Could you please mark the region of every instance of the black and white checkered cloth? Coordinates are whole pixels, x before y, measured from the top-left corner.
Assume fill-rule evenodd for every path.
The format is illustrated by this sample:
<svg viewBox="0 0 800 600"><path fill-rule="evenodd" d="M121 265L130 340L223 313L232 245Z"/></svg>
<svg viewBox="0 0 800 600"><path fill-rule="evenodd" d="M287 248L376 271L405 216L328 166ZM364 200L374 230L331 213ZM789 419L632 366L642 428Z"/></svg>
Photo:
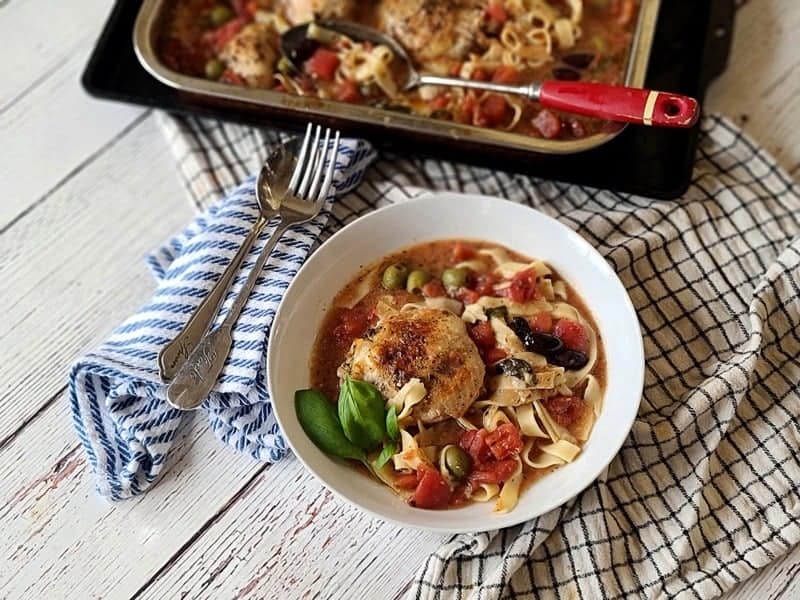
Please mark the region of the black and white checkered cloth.
<svg viewBox="0 0 800 600"><path fill-rule="evenodd" d="M637 309L644 334L646 372L643 402L629 438L604 475L568 504L516 528L487 533L452 536L421 565L407 596L414 599L451 598L708 598L717 597L800 542L800 235L800 191L776 162L723 117L706 118L691 189L680 200L652 200L446 162L384 155L370 168L361 187L336 203L324 237L375 207L405 199L422 188L495 195L526 203L552 216L581 234L607 258L625 285ZM214 122L161 116L193 201L202 209L259 168L269 145L278 139L278 133Z"/></svg>

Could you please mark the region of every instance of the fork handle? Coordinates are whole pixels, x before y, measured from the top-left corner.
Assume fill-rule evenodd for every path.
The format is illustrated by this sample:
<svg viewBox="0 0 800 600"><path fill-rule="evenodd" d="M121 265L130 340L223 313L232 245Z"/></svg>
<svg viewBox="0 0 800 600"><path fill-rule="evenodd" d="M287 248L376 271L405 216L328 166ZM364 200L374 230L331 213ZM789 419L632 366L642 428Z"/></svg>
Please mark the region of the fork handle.
<svg viewBox="0 0 800 600"><path fill-rule="evenodd" d="M193 410L199 407L212 390L222 372L232 345L232 330L257 281L272 250L292 222L282 221L261 251L255 264L242 288L238 292L233 304L222 324L203 336L178 371L167 389L167 398L169 403L176 408L183 410Z"/></svg>
<svg viewBox="0 0 800 600"><path fill-rule="evenodd" d="M203 336L210 328L240 267L268 220L261 214L242 243L239 249L211 290L195 309L192 315L178 334L160 352L158 358L160 374L163 381L170 381L186 361Z"/></svg>

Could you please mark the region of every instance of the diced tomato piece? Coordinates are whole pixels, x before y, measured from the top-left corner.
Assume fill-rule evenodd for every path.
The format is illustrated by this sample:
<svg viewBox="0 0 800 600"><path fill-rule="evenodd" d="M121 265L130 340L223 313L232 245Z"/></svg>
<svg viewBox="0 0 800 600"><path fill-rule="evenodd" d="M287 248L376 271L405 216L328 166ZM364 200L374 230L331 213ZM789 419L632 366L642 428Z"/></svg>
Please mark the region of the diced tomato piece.
<svg viewBox="0 0 800 600"><path fill-rule="evenodd" d="M483 355L483 358L486 365L492 365L497 362L507 357L507 352L500 348L496 347L486 351Z"/></svg>
<svg viewBox="0 0 800 600"><path fill-rule="evenodd" d="M324 47L320 47L314 53L304 64L305 71L318 79L326 81L333 81L337 67L338 68L340 61L336 53Z"/></svg>
<svg viewBox="0 0 800 600"><path fill-rule="evenodd" d="M488 434L487 430L483 429L469 430L464 432L461 437L459 444L463 450L469 454L472 460L473 465L482 465L492 460L492 453L485 441Z"/></svg>
<svg viewBox="0 0 800 600"><path fill-rule="evenodd" d="M229 68L227 68L219 79L224 82L235 85L244 86L246 82L242 77Z"/></svg>
<svg viewBox="0 0 800 600"><path fill-rule="evenodd" d="M513 84L518 83L519 77L519 72L515 67L508 65L502 65L496 69L492 77L492 81L498 83Z"/></svg>
<svg viewBox="0 0 800 600"><path fill-rule="evenodd" d="M467 304L473 304L477 302L480 298L480 294L476 291L463 287L458 289L455 293L455 297L466 305Z"/></svg>
<svg viewBox="0 0 800 600"><path fill-rule="evenodd" d="M537 296L536 281L537 277L536 273L532 268L515 274L512 278L510 287L508 289L508 297L515 302L523 303L532 300Z"/></svg>
<svg viewBox="0 0 800 600"><path fill-rule="evenodd" d="M401 489L405 489L410 490L416 488L419 481L419 479L416 472L405 474L401 474L395 477L394 482L395 486Z"/></svg>
<svg viewBox="0 0 800 600"><path fill-rule="evenodd" d="M481 483L501 483L510 478L513 474L517 467L517 460L513 458L489 463L483 465L479 468L472 471L468 478L469 482L478 484Z"/></svg>
<svg viewBox="0 0 800 600"><path fill-rule="evenodd" d="M504 423L488 434L486 438L486 442L495 458L501 460L513 457L519 454L522 449L523 444L520 432L517 427L510 423Z"/></svg>
<svg viewBox="0 0 800 600"><path fill-rule="evenodd" d="M361 100L362 96L356 83L350 80L345 80L336 85L334 92L334 96L336 100L353 103Z"/></svg>
<svg viewBox="0 0 800 600"><path fill-rule="evenodd" d="M489 322L484 321L476 323L469 331L469 334L471 338L479 348L482 348L487 350L495 347L496 343L495 334Z"/></svg>
<svg viewBox="0 0 800 600"><path fill-rule="evenodd" d="M238 17L229 21L218 28L203 34L203 41L210 45L218 53L222 51L225 46L232 38L238 34L247 22L244 18Z"/></svg>
<svg viewBox="0 0 800 600"><path fill-rule="evenodd" d="M470 79L477 81L487 81L489 78L489 76L485 69L480 67L476 67L473 71L470 77Z"/></svg>
<svg viewBox="0 0 800 600"><path fill-rule="evenodd" d="M528 319L529 324L532 330L541 333L551 333L553 326L553 319L549 312L541 312Z"/></svg>
<svg viewBox="0 0 800 600"><path fill-rule="evenodd" d="M438 110L445 109L448 105L450 101L450 97L449 94L443 94L438 95L431 100L429 104L431 110Z"/></svg>
<svg viewBox="0 0 800 600"><path fill-rule="evenodd" d="M494 285L496 281L493 275L489 274L483 274L476 277L475 281L474 290L481 296L494 296Z"/></svg>
<svg viewBox="0 0 800 600"><path fill-rule="evenodd" d="M565 427L568 427L574 423L581 414L583 407L583 401L579 398L572 396L554 396L541 400L548 412L556 422Z"/></svg>
<svg viewBox="0 0 800 600"><path fill-rule="evenodd" d="M503 6L501 1L497 0L493 0L487 6L485 14L488 19L497 23L501 24L506 22L508 18L508 15Z"/></svg>
<svg viewBox="0 0 800 600"><path fill-rule="evenodd" d="M452 263L456 263L472 259L476 254L476 250L472 245L459 241L453 245Z"/></svg>
<svg viewBox="0 0 800 600"><path fill-rule="evenodd" d="M250 17L254 17L259 8L258 4L255 0L251 0L246 3L245 10Z"/></svg>
<svg viewBox="0 0 800 600"><path fill-rule="evenodd" d="M438 297L442 297L446 295L446 291L443 285L439 279L435 279L428 282L422 286L422 292L423 296L431 298Z"/></svg>
<svg viewBox="0 0 800 600"><path fill-rule="evenodd" d="M441 474L435 469L422 465L419 472L422 474L413 496L410 500L410 504L420 508L433 509L446 508L449 502L451 490L448 484Z"/></svg>
<svg viewBox="0 0 800 600"><path fill-rule="evenodd" d="M585 328L578 322L568 319L560 319L555 325L553 332L555 336L559 337L567 348L573 350L583 352L587 351L589 344L589 339Z"/></svg>
<svg viewBox="0 0 800 600"><path fill-rule="evenodd" d="M562 125L560 119L553 113L546 109L542 109L532 121L534 126L538 129L542 136L548 139L558 138L561 133Z"/></svg>
<svg viewBox="0 0 800 600"><path fill-rule="evenodd" d="M355 339L362 336L366 331L369 325L369 316L365 310L359 307L352 308L341 308L338 317L338 323L334 329L333 334L342 347L349 347Z"/></svg>
<svg viewBox="0 0 800 600"><path fill-rule="evenodd" d="M512 111L510 106L504 97L498 94L489 94L480 105L478 109L478 114L476 118L476 124L487 127L492 127L502 125L509 121L511 117Z"/></svg>
<svg viewBox="0 0 800 600"><path fill-rule="evenodd" d="M461 103L461 105L455 116L455 121L462 123L471 124L473 121L477 104L477 100L474 92L471 91L466 93Z"/></svg>

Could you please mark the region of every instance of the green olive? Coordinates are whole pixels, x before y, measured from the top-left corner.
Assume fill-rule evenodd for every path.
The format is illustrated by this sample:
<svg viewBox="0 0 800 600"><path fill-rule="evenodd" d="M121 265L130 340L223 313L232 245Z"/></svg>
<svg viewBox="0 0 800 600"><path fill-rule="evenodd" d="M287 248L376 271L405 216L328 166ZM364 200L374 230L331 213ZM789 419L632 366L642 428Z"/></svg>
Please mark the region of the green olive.
<svg viewBox="0 0 800 600"><path fill-rule="evenodd" d="M209 12L209 18L213 27L219 27L229 21L234 15L232 10L227 5L217 4Z"/></svg>
<svg viewBox="0 0 800 600"><path fill-rule="evenodd" d="M382 284L385 289L392 290L403 288L406 284L406 280L409 274L408 268L403 263L391 264L384 270L382 278Z"/></svg>
<svg viewBox="0 0 800 600"><path fill-rule="evenodd" d="M467 281L468 273L467 268L447 268L442 274L442 282L446 288L460 288L465 286Z"/></svg>
<svg viewBox="0 0 800 600"><path fill-rule="evenodd" d="M206 62L205 67L205 78L212 80L218 80L222 74L224 70L224 65L220 60L216 59L211 59Z"/></svg>
<svg viewBox="0 0 800 600"><path fill-rule="evenodd" d="M454 479L460 480L466 477L470 471L471 463L470 456L463 450L459 446L451 445L444 448L444 462L447 469Z"/></svg>
<svg viewBox="0 0 800 600"><path fill-rule="evenodd" d="M413 293L419 292L426 283L431 280L431 275L425 271L421 270L413 270L408 276L406 284L406 291Z"/></svg>

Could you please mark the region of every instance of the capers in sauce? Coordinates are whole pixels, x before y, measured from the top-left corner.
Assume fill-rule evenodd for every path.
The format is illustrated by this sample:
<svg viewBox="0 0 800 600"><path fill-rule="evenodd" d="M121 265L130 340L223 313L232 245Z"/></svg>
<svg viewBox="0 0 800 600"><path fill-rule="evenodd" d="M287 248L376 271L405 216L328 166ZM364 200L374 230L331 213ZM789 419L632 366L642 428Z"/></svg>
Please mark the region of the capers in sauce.
<svg viewBox="0 0 800 600"><path fill-rule="evenodd" d="M457 446L453 445L448 445L442 451L444 467L453 479L458 480L464 479L469 473L471 465L471 461L470 457L464 450Z"/></svg>
<svg viewBox="0 0 800 600"><path fill-rule="evenodd" d="M390 290L402 289L406 285L406 281L409 275L408 269L403 263L390 264L384 271L382 278L382 284L385 289Z"/></svg>
<svg viewBox="0 0 800 600"><path fill-rule="evenodd" d="M425 271L421 270L413 270L408 276L406 284L406 290L411 293L418 293L427 282L431 280L431 275Z"/></svg>

